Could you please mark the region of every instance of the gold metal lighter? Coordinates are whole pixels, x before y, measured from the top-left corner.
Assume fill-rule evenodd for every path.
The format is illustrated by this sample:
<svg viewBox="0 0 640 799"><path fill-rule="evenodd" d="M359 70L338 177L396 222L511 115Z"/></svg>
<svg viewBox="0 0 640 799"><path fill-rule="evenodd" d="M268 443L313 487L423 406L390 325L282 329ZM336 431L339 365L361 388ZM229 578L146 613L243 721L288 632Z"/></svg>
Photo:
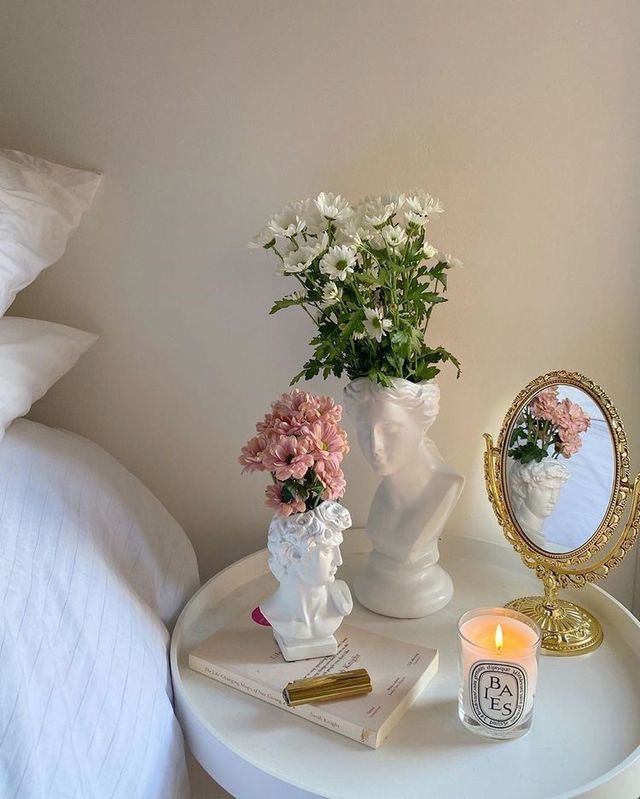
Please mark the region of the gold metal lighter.
<svg viewBox="0 0 640 799"><path fill-rule="evenodd" d="M288 684L283 691L283 698L288 706L295 706L307 703L316 703L367 694L372 691L371 679L366 669L362 668L349 671L296 680Z"/></svg>

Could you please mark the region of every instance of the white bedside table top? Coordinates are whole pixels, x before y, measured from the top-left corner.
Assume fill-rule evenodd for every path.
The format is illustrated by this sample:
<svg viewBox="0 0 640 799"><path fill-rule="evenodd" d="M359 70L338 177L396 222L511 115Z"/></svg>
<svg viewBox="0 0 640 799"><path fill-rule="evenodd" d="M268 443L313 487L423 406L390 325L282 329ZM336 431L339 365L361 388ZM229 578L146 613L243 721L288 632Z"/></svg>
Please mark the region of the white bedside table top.
<svg viewBox="0 0 640 799"><path fill-rule="evenodd" d="M518 596L541 593L541 584L509 548L449 535L442 541L442 563L452 576L456 592L450 606L425 619L400 621L375 615L356 604L349 622L379 633L439 648L440 672L378 750L372 750L191 671L186 664L188 651L241 609L252 610L276 585L267 568L265 549L238 562L211 579L188 603L174 629L171 654L176 709L190 748L206 770L231 793L241 799L321 797L371 799L418 798L455 799L555 799L573 797L636 799L640 796L640 624L625 608L598 587L562 592L592 610L603 624L606 640L597 652L576 658L542 657L533 727L529 735L514 741L488 741L465 731L457 717L456 620L464 611L478 606L500 605ZM346 532L340 576L350 582L369 545L361 530Z"/></svg>

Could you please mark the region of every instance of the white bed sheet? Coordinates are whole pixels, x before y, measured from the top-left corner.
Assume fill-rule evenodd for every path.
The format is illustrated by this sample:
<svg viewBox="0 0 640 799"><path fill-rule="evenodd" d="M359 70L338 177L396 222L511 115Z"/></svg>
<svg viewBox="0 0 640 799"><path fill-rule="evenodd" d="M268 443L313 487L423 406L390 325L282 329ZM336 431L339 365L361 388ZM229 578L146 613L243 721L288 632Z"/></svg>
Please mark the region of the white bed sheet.
<svg viewBox="0 0 640 799"><path fill-rule="evenodd" d="M171 624L198 584L196 558L185 533L159 502L138 480L99 447L82 437L21 419L12 424L0 446L0 798L97 799L107 798L184 799L188 793L183 737L173 711L167 651Z"/></svg>

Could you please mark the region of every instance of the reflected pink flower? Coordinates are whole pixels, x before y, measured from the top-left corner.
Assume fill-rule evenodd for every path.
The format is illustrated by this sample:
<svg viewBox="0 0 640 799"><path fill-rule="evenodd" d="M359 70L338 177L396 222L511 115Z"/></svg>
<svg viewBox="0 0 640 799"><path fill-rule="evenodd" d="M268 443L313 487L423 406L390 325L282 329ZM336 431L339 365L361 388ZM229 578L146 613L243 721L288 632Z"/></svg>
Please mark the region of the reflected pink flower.
<svg viewBox="0 0 640 799"><path fill-rule="evenodd" d="M590 426L591 420L582 407L572 402L568 398L559 403L558 412L558 425L577 434L585 432Z"/></svg>
<svg viewBox="0 0 640 799"><path fill-rule="evenodd" d="M555 422L557 414L558 402L558 391L557 387L550 387L538 393L529 406L531 411L535 417L550 421Z"/></svg>
<svg viewBox="0 0 640 799"><path fill-rule="evenodd" d="M577 453L582 448L582 442L580 434L572 434L565 431L560 431L559 436L561 440L561 444L558 448L560 453L564 456L568 458Z"/></svg>

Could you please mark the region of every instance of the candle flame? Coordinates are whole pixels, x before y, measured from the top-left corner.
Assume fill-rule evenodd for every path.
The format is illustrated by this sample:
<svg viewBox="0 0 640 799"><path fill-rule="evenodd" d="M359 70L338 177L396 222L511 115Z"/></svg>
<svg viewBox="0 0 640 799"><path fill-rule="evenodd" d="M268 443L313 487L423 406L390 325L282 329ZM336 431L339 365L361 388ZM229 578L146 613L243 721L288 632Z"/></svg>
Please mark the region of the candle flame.
<svg viewBox="0 0 640 799"><path fill-rule="evenodd" d="M503 632L502 628L499 623L496 628L495 636L495 640L496 650L499 653L503 650Z"/></svg>

